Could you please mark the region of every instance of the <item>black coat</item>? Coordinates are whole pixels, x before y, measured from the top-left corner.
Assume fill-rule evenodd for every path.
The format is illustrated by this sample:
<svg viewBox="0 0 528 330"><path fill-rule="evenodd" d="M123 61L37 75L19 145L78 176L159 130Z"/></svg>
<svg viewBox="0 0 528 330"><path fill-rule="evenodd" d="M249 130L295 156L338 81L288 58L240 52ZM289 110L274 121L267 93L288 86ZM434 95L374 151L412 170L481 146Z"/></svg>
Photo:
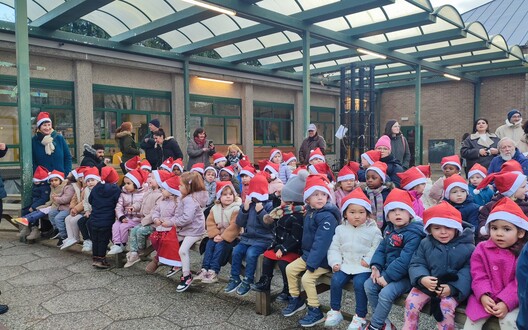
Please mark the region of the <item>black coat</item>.
<svg viewBox="0 0 528 330"><path fill-rule="evenodd" d="M149 133L145 135L141 141L140 146L140 148L144 150L145 152L145 157L154 169L159 160L157 150L155 150L155 141L153 137L153 133L149 131Z"/></svg>
<svg viewBox="0 0 528 330"><path fill-rule="evenodd" d="M7 197L7 194L5 189L3 180L1 176L0 177L0 199ZM8 147L6 145L5 150L0 150L0 158L3 158L7 152L8 151Z"/></svg>
<svg viewBox="0 0 528 330"><path fill-rule="evenodd" d="M401 163L398 159L396 159L394 155L391 154L386 157L380 159L380 161L385 163L387 166L387 175L397 188L401 187L400 186L400 179L397 174L403 172L404 170Z"/></svg>
<svg viewBox="0 0 528 330"><path fill-rule="evenodd" d="M498 148L498 143L500 139L494 134L489 133L489 137L492 143L485 145L478 144L480 136L477 134L473 134L469 136L462 142L462 146L460 150L461 157L465 159L467 165L468 171L476 162L483 166L487 169L495 155L480 156L479 150L483 148Z"/></svg>
<svg viewBox="0 0 528 330"><path fill-rule="evenodd" d="M104 160L99 159L96 155L96 150L91 147L91 146L87 144L84 146L83 157L83 158L80 164L80 166L94 167L100 168L99 169L105 166Z"/></svg>
<svg viewBox="0 0 528 330"><path fill-rule="evenodd" d="M273 232L274 234L274 240L271 247L276 253L279 249L284 253L291 252L299 254L302 254L301 248L303 229L304 214L300 212L296 212L283 216L274 222Z"/></svg>
<svg viewBox="0 0 528 330"><path fill-rule="evenodd" d="M158 162L154 164L152 162L151 165L154 168L158 168L164 161L170 157L174 159L183 158L183 154L180 147L176 140L172 137L167 137L163 142L162 146L156 144L155 151L157 154L157 158Z"/></svg>
<svg viewBox="0 0 528 330"><path fill-rule="evenodd" d="M115 211L116 206L122 190L115 184L105 183L107 184L97 183L93 188L89 196L89 202L92 207L92 211L90 217L90 225L97 228L111 228L116 219Z"/></svg>

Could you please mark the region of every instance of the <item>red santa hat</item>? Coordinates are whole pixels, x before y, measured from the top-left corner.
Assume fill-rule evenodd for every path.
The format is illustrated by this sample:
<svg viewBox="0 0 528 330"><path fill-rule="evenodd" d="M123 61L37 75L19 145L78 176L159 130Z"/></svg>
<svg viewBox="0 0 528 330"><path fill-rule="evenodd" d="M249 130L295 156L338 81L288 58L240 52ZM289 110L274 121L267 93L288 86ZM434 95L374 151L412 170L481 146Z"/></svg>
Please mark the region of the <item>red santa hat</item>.
<svg viewBox="0 0 528 330"><path fill-rule="evenodd" d="M330 191L328 187L329 182L325 175L319 174L311 174L307 177L303 197L305 201L313 194L317 191L322 192L326 194L330 197L331 196Z"/></svg>
<svg viewBox="0 0 528 330"><path fill-rule="evenodd" d="M292 170L291 176L297 176L299 172L299 171L303 170L307 170L307 167L305 165L302 165L298 166L293 172Z"/></svg>
<svg viewBox="0 0 528 330"><path fill-rule="evenodd" d="M526 180L526 176L521 172L505 172L493 173L489 175L478 185L474 191L475 194L479 194L482 189L493 182L494 182L498 192L504 196L509 197L513 195L522 185Z"/></svg>
<svg viewBox="0 0 528 330"><path fill-rule="evenodd" d="M172 164L171 171L175 170L174 169L174 167L178 167L181 173L182 171L183 173L184 169L183 162L181 158L177 158L179 159L174 160Z"/></svg>
<svg viewBox="0 0 528 330"><path fill-rule="evenodd" d="M37 116L37 128L39 128L41 124L42 124L46 122L52 122L50 118L50 114L47 112L40 112Z"/></svg>
<svg viewBox="0 0 528 330"><path fill-rule="evenodd" d="M271 174L272 179L279 177L279 173L280 165L272 162L271 161L267 161L267 163L264 167L264 170L268 170Z"/></svg>
<svg viewBox="0 0 528 330"><path fill-rule="evenodd" d="M163 182L167 180L171 177L175 175L171 173L166 171L155 170L151 172L153 176L158 185L159 186L161 187Z"/></svg>
<svg viewBox="0 0 528 330"><path fill-rule="evenodd" d="M365 160L371 165L376 162L378 162L381 158L381 151L375 150L370 150L366 152L362 154L361 153L361 158Z"/></svg>
<svg viewBox="0 0 528 330"><path fill-rule="evenodd" d="M227 162L227 161L226 157L222 154L217 152L218 153L213 154L213 163L215 166L218 162L222 162L223 161Z"/></svg>
<svg viewBox="0 0 528 330"><path fill-rule="evenodd" d="M365 194L362 189L358 187L344 197L342 201L341 212L343 214L350 204L359 205L363 207L370 213L372 213L372 206L370 201Z"/></svg>
<svg viewBox="0 0 528 330"><path fill-rule="evenodd" d="M505 162L501 165L501 169L500 171L501 173L508 172L516 172L523 173L523 170L521 164L517 161L513 159L512 159Z"/></svg>
<svg viewBox="0 0 528 330"><path fill-rule="evenodd" d="M469 193L469 188L467 183L463 177L462 178L459 174L455 174L444 180L443 189L444 187L444 198L449 199L450 191L456 187L458 187L464 189L465 191Z"/></svg>
<svg viewBox="0 0 528 330"><path fill-rule="evenodd" d="M84 171L89 167L84 166L80 166L75 169L72 170L71 173L75 179L76 180L80 179L79 178L84 176Z"/></svg>
<svg viewBox="0 0 528 330"><path fill-rule="evenodd" d="M160 168L170 172L172 172L173 165L172 165L174 161L172 157L170 157L163 161L163 162L160 166Z"/></svg>
<svg viewBox="0 0 528 330"><path fill-rule="evenodd" d="M469 172L468 173L468 179L472 177L473 175L478 174L482 176L484 179L487 175L487 169L481 165L477 163L475 163L471 168Z"/></svg>
<svg viewBox="0 0 528 330"><path fill-rule="evenodd" d="M508 197L504 197L495 204L492 209L490 213L484 226L481 228L480 233L483 235L489 235L489 224L493 221L497 220L501 220L506 221L512 224L521 229L528 231L528 217L519 206L519 205L509 198Z"/></svg>
<svg viewBox="0 0 528 330"><path fill-rule="evenodd" d="M190 172L191 172L195 171L203 175L204 173L204 163L196 163L191 167Z"/></svg>
<svg viewBox="0 0 528 330"><path fill-rule="evenodd" d="M247 166L251 166L252 165L250 160L248 156L246 155L244 155L239 161L239 166L242 168Z"/></svg>
<svg viewBox="0 0 528 330"><path fill-rule="evenodd" d="M448 202L443 201L439 204L425 210L423 215L424 219L424 231L429 234L427 230L428 226L433 225L440 225L458 230L461 234L463 232L462 221L462 216L460 212Z"/></svg>
<svg viewBox="0 0 528 330"><path fill-rule="evenodd" d="M147 159L142 159L139 165L140 169L148 171L152 171L152 167L150 163Z"/></svg>
<svg viewBox="0 0 528 330"><path fill-rule="evenodd" d="M407 211L411 214L412 218L419 219L415 212L413 208L413 203L414 199L411 194L407 191L398 188L394 188L387 196L384 203L384 212L386 217L390 211L397 208L402 209Z"/></svg>
<svg viewBox="0 0 528 330"><path fill-rule="evenodd" d="M338 182L349 180L357 180L357 172L353 170L350 166L346 165L338 172L338 176L337 181Z"/></svg>
<svg viewBox="0 0 528 330"><path fill-rule="evenodd" d="M179 189L180 185L180 177L175 175L173 175L166 180L162 182L161 187L166 190L170 192L173 195L177 196L181 196L181 193Z"/></svg>
<svg viewBox="0 0 528 330"><path fill-rule="evenodd" d="M431 167L428 163L428 165L420 165L416 166L425 176L426 178L430 178L431 176Z"/></svg>
<svg viewBox="0 0 528 330"><path fill-rule="evenodd" d="M386 182L386 178L387 174L386 175L387 169L387 164L379 161L378 161L374 163L366 170L366 174L369 171L373 171L375 172L381 177L382 181L382 182Z"/></svg>
<svg viewBox="0 0 528 330"><path fill-rule="evenodd" d="M444 157L441 160L441 169L444 170L444 167L447 165L452 165L457 167L460 172L461 168L461 165L459 156L455 155L450 156Z"/></svg>
<svg viewBox="0 0 528 330"><path fill-rule="evenodd" d="M65 177L64 178L64 173L57 170L53 170L53 171L48 173L48 181L52 179L53 178L58 178L62 181L64 181Z"/></svg>
<svg viewBox="0 0 528 330"><path fill-rule="evenodd" d="M254 198L259 201L267 201L269 198L268 182L266 176L261 173L257 173L252 179L249 184L247 198L251 198L250 199Z"/></svg>
<svg viewBox="0 0 528 330"><path fill-rule="evenodd" d="M326 162L326 159L322 152L320 148L316 148L315 150L311 150L310 153L309 157L309 161L311 161L314 159L319 159L323 161L324 162Z"/></svg>
<svg viewBox="0 0 528 330"><path fill-rule="evenodd" d="M204 175L210 170L214 172L215 177L219 176L218 175L218 173L215 167L211 166L209 166L205 168L204 171Z"/></svg>
<svg viewBox="0 0 528 330"><path fill-rule="evenodd" d="M44 167L39 165L36 169L34 173L33 180L34 183L39 182L43 182L48 180L48 176L49 174L48 170Z"/></svg>
<svg viewBox="0 0 528 330"><path fill-rule="evenodd" d="M216 183L216 199L219 200L222 194L223 190L227 187L231 188L231 190L234 196L236 197L237 195L236 191L231 181L220 181Z"/></svg>
<svg viewBox="0 0 528 330"><path fill-rule="evenodd" d="M243 167L239 174L242 176L242 175L246 175L252 178L255 176L256 172L255 168L251 166L246 166L244 167Z"/></svg>
<svg viewBox="0 0 528 330"><path fill-rule="evenodd" d="M125 168L127 171L131 171L136 169L139 167L141 160L142 159L138 156L134 156L134 157L125 162Z"/></svg>
<svg viewBox="0 0 528 330"><path fill-rule="evenodd" d="M221 168L219 172L219 176L221 172L224 171L231 175L232 178L235 174L235 172L233 166L226 166L228 167Z"/></svg>
<svg viewBox="0 0 528 330"><path fill-rule="evenodd" d="M119 176L116 170L111 166L106 166L101 169L101 182L103 183L116 184L119 180Z"/></svg>
<svg viewBox="0 0 528 330"><path fill-rule="evenodd" d="M88 179L93 179L99 182L101 181L101 177L99 173L99 170L95 167L89 167L91 168L87 168L84 172L84 177L85 181L90 180Z"/></svg>
<svg viewBox="0 0 528 330"><path fill-rule="evenodd" d="M401 173L397 173L397 176L401 179L400 184L401 187L406 190L410 190L417 185L426 183L427 180L424 174L416 167L411 167L406 171Z"/></svg>
<svg viewBox="0 0 528 330"><path fill-rule="evenodd" d="M135 169L125 174L125 177L131 180L135 185L137 189L140 189L145 183L148 178L148 172L145 171L140 169Z"/></svg>
<svg viewBox="0 0 528 330"><path fill-rule="evenodd" d="M287 152L282 154L283 156L283 162L287 165L291 162L293 161L297 161L297 159L293 153L291 152Z"/></svg>
<svg viewBox="0 0 528 330"><path fill-rule="evenodd" d="M335 182L335 178L333 173L329 166L325 161L324 163L320 163L313 165L312 164L308 165L308 170L310 174L319 174L327 176L327 174L332 181L333 182Z"/></svg>
<svg viewBox="0 0 528 330"><path fill-rule="evenodd" d="M278 154L281 154L282 156L282 152L279 149L275 148L273 148L272 150L271 148L269 160L272 161L273 157Z"/></svg>
<svg viewBox="0 0 528 330"><path fill-rule="evenodd" d="M163 244L161 244L156 252L159 262L165 265L176 267L182 267L181 258L179 254L180 246L176 230L170 230L163 237Z"/></svg>

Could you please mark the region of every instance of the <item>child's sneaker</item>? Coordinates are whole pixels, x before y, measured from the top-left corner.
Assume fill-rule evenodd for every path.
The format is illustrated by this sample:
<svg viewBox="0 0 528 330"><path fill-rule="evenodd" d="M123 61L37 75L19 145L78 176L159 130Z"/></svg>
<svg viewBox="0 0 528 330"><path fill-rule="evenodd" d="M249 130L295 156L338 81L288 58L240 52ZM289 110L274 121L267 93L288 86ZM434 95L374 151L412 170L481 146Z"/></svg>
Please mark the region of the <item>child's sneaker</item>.
<svg viewBox="0 0 528 330"><path fill-rule="evenodd" d="M321 307L316 307L308 306L308 311L305 316L301 319L299 320L299 324L303 327L311 327L317 324L324 322L324 315L320 308Z"/></svg>
<svg viewBox="0 0 528 330"><path fill-rule="evenodd" d="M60 248L63 246L64 240L62 237L59 237L57 242L56 246Z"/></svg>
<svg viewBox="0 0 528 330"><path fill-rule="evenodd" d="M229 293L231 293L237 290L237 289L242 282L239 277L234 277L232 276L229 281L227 285L224 289L224 292Z"/></svg>
<svg viewBox="0 0 528 330"><path fill-rule="evenodd" d="M306 308L306 305L304 300L299 297L294 297L290 296L288 306L282 310L282 312L283 316L288 317L293 315L297 312L302 310Z"/></svg>
<svg viewBox="0 0 528 330"><path fill-rule="evenodd" d="M19 217L20 218L15 218L14 221L19 224L27 227L29 226L29 220L28 222L27 218Z"/></svg>
<svg viewBox="0 0 528 330"><path fill-rule="evenodd" d="M367 322L365 318L362 318L356 315L355 314L352 320L352 321L348 327L347 330L361 330L365 329Z"/></svg>
<svg viewBox="0 0 528 330"><path fill-rule="evenodd" d="M202 281L202 283L205 278L207 274L207 270L203 268L202 268L198 274L197 272L197 275L193 278L196 280Z"/></svg>
<svg viewBox="0 0 528 330"><path fill-rule="evenodd" d="M202 283L210 284L218 282L218 277L215 271L211 270L210 269L202 280Z"/></svg>
<svg viewBox="0 0 528 330"><path fill-rule="evenodd" d="M283 302L287 302L289 301L289 297L290 297L288 293L284 292L282 292L276 297L276 301Z"/></svg>
<svg viewBox="0 0 528 330"><path fill-rule="evenodd" d="M240 285L238 287L236 291L237 294L241 296L246 296L244 295L248 294L251 289L250 284L245 278Z"/></svg>
<svg viewBox="0 0 528 330"><path fill-rule="evenodd" d="M63 244L60 249L63 250L70 247L74 245L78 242L76 239L71 238L67 238L67 239L63 241Z"/></svg>
<svg viewBox="0 0 528 330"><path fill-rule="evenodd" d="M338 325L343 321L343 317L341 312L340 311L330 310L327 314L324 326L327 327L334 327Z"/></svg>
<svg viewBox="0 0 528 330"><path fill-rule="evenodd" d="M127 255L127 262L124 266L124 268L128 268L135 264L141 260L137 252L129 252Z"/></svg>
<svg viewBox="0 0 528 330"><path fill-rule="evenodd" d="M179 292L183 292L188 289L193 281L193 278L191 274L189 274L189 275L181 277L181 281L179 285L177 286L176 291Z"/></svg>
<svg viewBox="0 0 528 330"><path fill-rule="evenodd" d="M90 240L85 240L83 243L82 253L83 252L91 252L92 250L92 241Z"/></svg>
<svg viewBox="0 0 528 330"><path fill-rule="evenodd" d="M121 253L124 251L123 246L119 244L114 244L107 253L107 255L113 255Z"/></svg>
<svg viewBox="0 0 528 330"><path fill-rule="evenodd" d="M181 267L173 266L175 267L171 267L168 272L167 271L166 277L171 277L181 271Z"/></svg>

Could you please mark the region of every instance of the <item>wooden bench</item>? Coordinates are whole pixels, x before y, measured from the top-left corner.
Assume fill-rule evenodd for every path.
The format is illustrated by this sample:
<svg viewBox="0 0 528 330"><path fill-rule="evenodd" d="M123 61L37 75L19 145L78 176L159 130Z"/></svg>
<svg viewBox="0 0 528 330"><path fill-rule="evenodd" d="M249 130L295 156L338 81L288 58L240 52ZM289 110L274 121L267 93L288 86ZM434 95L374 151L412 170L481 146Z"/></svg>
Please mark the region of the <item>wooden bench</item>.
<svg viewBox="0 0 528 330"><path fill-rule="evenodd" d="M20 217L21 213L22 206L21 201L21 194L8 194L6 198L4 198L3 203L3 212L1 217L11 223L18 231L19 225L12 219Z"/></svg>

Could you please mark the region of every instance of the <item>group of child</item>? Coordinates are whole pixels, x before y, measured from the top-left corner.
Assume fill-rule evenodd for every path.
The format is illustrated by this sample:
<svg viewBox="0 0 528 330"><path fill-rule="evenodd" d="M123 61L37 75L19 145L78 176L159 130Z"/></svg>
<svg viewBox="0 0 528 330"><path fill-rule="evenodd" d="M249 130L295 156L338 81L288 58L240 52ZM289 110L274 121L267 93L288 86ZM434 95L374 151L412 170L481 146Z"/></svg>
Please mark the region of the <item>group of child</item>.
<svg viewBox="0 0 528 330"><path fill-rule="evenodd" d="M487 176L486 169L476 164L468 173L469 185L459 174L461 167L458 156L444 157L441 164L444 176L432 185L429 166L413 167L398 175L400 190L387 175L387 165L380 161L381 151L369 151L361 155L361 165L352 161L343 167L335 178L320 150L310 152L308 167L297 166L293 155L273 149L268 160L260 161L258 172L236 146L230 146L227 155L214 154L212 167L196 163L189 172L184 172L181 160L167 159L158 170L150 171L149 165L138 158L128 161L122 189L116 185L118 177L112 167L75 169L65 180L63 173L38 168L34 175L34 200L45 200L41 194L49 194L49 203L31 206L19 223L33 228L46 213L56 230L61 248L66 248L80 241L80 231L84 239L84 251L92 250L94 267L108 268L107 254L122 253L129 242L126 268L139 262L149 237L157 255L146 266L147 273L154 273L160 264L171 266L167 277L182 271L178 292L186 291L194 280L215 284L222 266L231 258L231 274L224 291L245 295L251 291L269 291L275 265L279 267L283 280L283 288L277 299L289 303L281 312L286 318L308 307L307 313L298 323L307 328L323 322L327 326L337 326L343 319L341 308L343 287L352 280L356 303L355 314L348 329L395 329L388 317L394 301L407 292L404 329L417 329L420 311L430 300L432 313L441 329L455 329L455 307L468 298L466 329L480 329L489 316L499 317L502 328L515 329L519 300L517 296L516 261L527 238L528 223L526 193L526 178L514 161L506 162L501 172ZM325 317L320 307L316 287L318 278L332 272L330 310ZM189 249L200 240L203 257L201 271L191 275ZM257 283L254 278L258 257L264 255L262 274ZM366 321L368 303L372 309L371 322ZM301 298L299 280L306 293L307 301ZM243 259L246 270L241 278ZM110 240L114 243L107 253Z"/></svg>

